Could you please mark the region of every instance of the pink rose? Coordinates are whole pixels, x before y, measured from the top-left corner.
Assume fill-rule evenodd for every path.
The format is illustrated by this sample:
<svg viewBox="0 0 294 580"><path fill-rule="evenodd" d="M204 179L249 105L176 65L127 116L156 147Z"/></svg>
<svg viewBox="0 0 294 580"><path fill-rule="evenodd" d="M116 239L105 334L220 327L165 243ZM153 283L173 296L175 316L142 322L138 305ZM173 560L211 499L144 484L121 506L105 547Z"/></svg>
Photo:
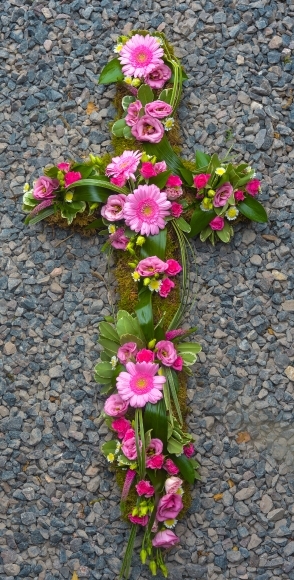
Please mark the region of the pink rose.
<svg viewBox="0 0 294 580"><path fill-rule="evenodd" d="M167 65L163 64L156 66L150 73L145 76L144 81L152 88L157 89L161 89L168 80L170 79L171 75L171 70Z"/></svg>
<svg viewBox="0 0 294 580"><path fill-rule="evenodd" d="M182 188L180 187L166 187L165 192L168 200L172 200L176 199L181 196L182 196L183 192Z"/></svg>
<svg viewBox="0 0 294 580"><path fill-rule="evenodd" d="M124 455L130 460L135 460L137 457L136 440L134 435L133 437L132 437L128 439L124 438L122 443L122 447L121 448ZM141 441L140 440L139 445L141 449L142 445Z"/></svg>
<svg viewBox="0 0 294 580"><path fill-rule="evenodd" d="M155 256L151 256L140 261L137 266L136 271L143 277L148 277L152 276L157 273L162 273L166 271L168 267L167 263L164 262Z"/></svg>
<svg viewBox="0 0 294 580"><path fill-rule="evenodd" d="M148 179L157 175L155 168L155 166L150 162L143 162L141 167L140 172L144 179Z"/></svg>
<svg viewBox="0 0 294 580"><path fill-rule="evenodd" d="M186 457L191 458L194 454L195 452L194 445L191 443L188 444L183 447L183 450Z"/></svg>
<svg viewBox="0 0 294 580"><path fill-rule="evenodd" d="M164 456L162 455L154 455L146 459L146 467L152 469L161 469L163 466L164 460Z"/></svg>
<svg viewBox="0 0 294 580"><path fill-rule="evenodd" d="M127 114L125 118L125 121L128 126L134 126L137 122L139 118L139 113L142 107L141 101L137 100L136 101L130 104L128 108Z"/></svg>
<svg viewBox="0 0 294 580"><path fill-rule="evenodd" d="M153 143L159 143L164 135L164 128L161 122L155 118L148 115L143 115L139 120L131 129L132 135L139 141L145 141Z"/></svg>
<svg viewBox="0 0 294 580"><path fill-rule="evenodd" d="M252 196L254 196L258 194L261 183L258 179L253 179L247 183L245 187L247 192Z"/></svg>
<svg viewBox="0 0 294 580"><path fill-rule="evenodd" d="M201 189L205 187L209 180L211 176L211 174L200 174L195 176L194 175L193 182L194 180L194 184L197 189Z"/></svg>
<svg viewBox="0 0 294 580"><path fill-rule="evenodd" d="M52 192L60 187L59 180L55 179L45 176L41 176L35 182L33 190L33 194L34 198L38 200L52 199L56 196Z"/></svg>
<svg viewBox="0 0 294 580"><path fill-rule="evenodd" d="M82 179L82 176L80 172L71 171L65 174L65 187L68 187L73 183Z"/></svg>
<svg viewBox="0 0 294 580"><path fill-rule="evenodd" d="M136 488L136 490L139 496L141 496L143 495L148 498L152 497L154 495L155 491L154 487L151 485L149 481L142 480L135 486Z"/></svg>
<svg viewBox="0 0 294 580"><path fill-rule="evenodd" d="M174 288L175 284L173 281L168 278L165 278L162 282L159 291L159 295L164 298L166 298L169 294L172 288Z"/></svg>
<svg viewBox="0 0 294 580"><path fill-rule="evenodd" d="M124 234L124 229L122 228L118 228L114 233L109 236L109 240L112 246L116 249L118 249L125 250L130 240Z"/></svg>
<svg viewBox="0 0 294 580"><path fill-rule="evenodd" d="M156 175L163 172L167 170L167 166L165 161L163 161L155 163L154 168L156 172Z"/></svg>
<svg viewBox="0 0 294 580"><path fill-rule="evenodd" d="M157 533L153 539L152 542L153 547L158 548L169 548L177 544L180 540L172 530L167 529Z"/></svg>
<svg viewBox="0 0 294 580"><path fill-rule="evenodd" d="M182 371L183 365L183 358L180 356L178 356L174 363L173 362L172 368L177 371L179 372Z"/></svg>
<svg viewBox="0 0 294 580"><path fill-rule="evenodd" d="M179 187L182 185L182 181L180 177L176 175L170 175L167 180L166 185L168 187Z"/></svg>
<svg viewBox="0 0 294 580"><path fill-rule="evenodd" d="M117 356L121 364L125 364L131 360L134 360L137 353L137 344L133 342L129 342L127 343L126 343L118 349Z"/></svg>
<svg viewBox="0 0 294 580"><path fill-rule="evenodd" d="M172 476L165 481L165 488L166 494L174 494L180 489L183 482L180 478L173 476Z"/></svg>
<svg viewBox="0 0 294 580"><path fill-rule="evenodd" d="M126 433L129 429L131 425L130 421L129 421L123 417L120 417L112 422L111 426L117 433L119 439L123 439L124 438Z"/></svg>
<svg viewBox="0 0 294 580"><path fill-rule="evenodd" d="M138 352L136 358L136 362L154 362L155 357L154 352L148 349L143 349L139 351Z"/></svg>
<svg viewBox="0 0 294 580"><path fill-rule="evenodd" d="M242 190L238 190L234 192L235 201L237 202L242 201L245 199L245 196L243 191Z"/></svg>
<svg viewBox="0 0 294 580"><path fill-rule="evenodd" d="M128 517L132 523L137 524L144 526L146 526L148 522L148 516L132 516L130 513Z"/></svg>
<svg viewBox="0 0 294 580"><path fill-rule="evenodd" d="M228 200L231 196L233 193L233 189L232 185L228 182L226 182L216 190L216 193L213 199L213 205L216 207L221 207L225 206Z"/></svg>
<svg viewBox="0 0 294 580"><path fill-rule="evenodd" d="M171 205L171 213L173 217L178 218L179 218L183 211L183 209L182 205L176 202L172 202Z"/></svg>
<svg viewBox="0 0 294 580"><path fill-rule="evenodd" d="M165 262L168 264L168 268L166 270L166 274L171 275L169 276L174 276L181 272L182 270L182 268L178 261L173 259L169 259Z"/></svg>
<svg viewBox="0 0 294 580"><path fill-rule="evenodd" d="M160 499L158 505L157 510L156 517L158 521L164 521L170 519L175 519L179 513L183 508L183 503L181 495L170 493L172 494L167 494Z"/></svg>
<svg viewBox="0 0 294 580"><path fill-rule="evenodd" d="M123 194L117 194L115 195L111 195L108 197L107 204L101 208L101 215L106 219L111 222L116 221L123 219L124 215L124 207L127 196Z"/></svg>
<svg viewBox="0 0 294 580"><path fill-rule="evenodd" d="M156 345L156 354L157 358L161 361L163 365L168 366L172 366L175 362L177 358L178 355L173 343L171 341L163 340L159 341Z"/></svg>
<svg viewBox="0 0 294 580"><path fill-rule="evenodd" d="M174 463L171 459L167 459L164 464L164 469L171 475L176 475L178 474L180 470L179 469Z"/></svg>
<svg viewBox="0 0 294 580"><path fill-rule="evenodd" d="M221 230L224 228L225 222L224 218L220 216L218 216L214 218L209 224L212 230Z"/></svg>
<svg viewBox="0 0 294 580"><path fill-rule="evenodd" d="M105 413L110 416L117 417L122 417L127 412L128 408L128 402L124 401L120 396L119 394L113 394L105 401L104 408Z"/></svg>
<svg viewBox="0 0 294 580"><path fill-rule="evenodd" d="M119 187L123 187L124 186L126 182L126 178L122 175L118 175L118 176L110 178L110 183L111 183Z"/></svg>
<svg viewBox="0 0 294 580"><path fill-rule="evenodd" d="M71 164L70 163L62 162L57 165L57 167L60 171L69 172Z"/></svg>
<svg viewBox="0 0 294 580"><path fill-rule="evenodd" d="M155 455L159 455L162 453L163 449L163 444L161 440L157 438L152 438L147 448L147 454L150 455L150 454Z"/></svg>
<svg viewBox="0 0 294 580"><path fill-rule="evenodd" d="M160 119L168 116L172 113L173 109L170 104L160 100L157 100L150 103L146 104L145 109L145 113L153 117Z"/></svg>

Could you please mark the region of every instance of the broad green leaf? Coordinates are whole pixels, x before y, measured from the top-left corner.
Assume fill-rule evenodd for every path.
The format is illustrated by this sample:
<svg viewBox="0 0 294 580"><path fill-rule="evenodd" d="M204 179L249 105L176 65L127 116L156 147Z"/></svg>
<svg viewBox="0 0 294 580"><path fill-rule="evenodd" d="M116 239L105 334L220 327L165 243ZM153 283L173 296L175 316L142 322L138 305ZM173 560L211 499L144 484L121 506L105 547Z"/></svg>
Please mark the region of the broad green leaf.
<svg viewBox="0 0 294 580"><path fill-rule="evenodd" d="M157 493L161 493L163 491L164 485L166 478L166 471L164 470L159 470L147 469L147 474L149 478ZM151 436L154 437L154 435Z"/></svg>
<svg viewBox="0 0 294 580"><path fill-rule="evenodd" d="M172 95L172 89L164 89L160 94L158 98L158 99L167 103L170 104L171 99Z"/></svg>
<svg viewBox="0 0 294 580"><path fill-rule="evenodd" d="M103 223L101 218L97 218L99 219L92 220L94 221L92 222L85 227L86 230L91 229L97 229L103 226Z"/></svg>
<svg viewBox="0 0 294 580"><path fill-rule="evenodd" d="M195 353L187 352L183 352L185 353L181 353L184 363L187 366L192 366L197 360L197 354Z"/></svg>
<svg viewBox="0 0 294 580"><path fill-rule="evenodd" d="M113 383L107 383L101 388L100 389L100 393L101 395L106 394L112 394L115 390L115 389L112 384Z"/></svg>
<svg viewBox="0 0 294 580"><path fill-rule="evenodd" d="M193 466L190 461L184 454L179 457L178 458L175 454L172 458L173 461L177 466L180 470L180 472L182 476L188 483L193 484L195 479L195 471Z"/></svg>
<svg viewBox="0 0 294 580"><path fill-rule="evenodd" d="M192 216L190 224L191 228L191 232L189 233L188 237L194 237L200 233L216 216L216 214L213 209L205 212L203 211L199 208L197 208L194 212Z"/></svg>
<svg viewBox="0 0 294 580"><path fill-rule="evenodd" d="M237 182L236 185L238 187L240 187L246 184L253 178L255 173L254 170L252 170L244 176L241 176Z"/></svg>
<svg viewBox="0 0 294 580"><path fill-rule="evenodd" d="M94 368L94 370L95 374L102 378L106 378L111 379L113 374L113 369L110 363L106 362L100 362L102 363L98 363Z"/></svg>
<svg viewBox="0 0 294 580"><path fill-rule="evenodd" d="M239 203L237 207L242 214L249 219L260 223L264 223L268 221L267 213L264 208L259 201L253 197L248 195L245 200Z"/></svg>
<svg viewBox="0 0 294 580"><path fill-rule="evenodd" d="M145 431L152 430L151 438L158 438L163 442L164 446L164 451L166 450L167 440L167 433L168 425L166 408L163 398L159 402L154 405L150 403L146 405L143 418Z"/></svg>
<svg viewBox="0 0 294 580"><path fill-rule="evenodd" d="M203 242L205 242L208 237L209 239L209 237L213 232L210 227L210 225L200 232L200 240Z"/></svg>
<svg viewBox="0 0 294 580"><path fill-rule="evenodd" d="M91 185L89 186L85 186L79 187L79 189L74 191L73 197L73 201L82 201L90 203L91 202L105 203L107 200L111 192L107 189L96 186Z"/></svg>
<svg viewBox="0 0 294 580"><path fill-rule="evenodd" d="M144 288L140 295L137 303L135 309L138 321L141 328L143 332L147 342L153 339L154 333L153 315L152 302L152 294L148 288Z"/></svg>
<svg viewBox="0 0 294 580"><path fill-rule="evenodd" d="M102 345L107 353L111 356L115 356L117 353L119 346L119 344L110 340L102 338L99 338L98 343Z"/></svg>
<svg viewBox="0 0 294 580"><path fill-rule="evenodd" d="M114 327L109 323L105 322L102 322L98 324L99 332L103 337L118 343L120 342L118 334Z"/></svg>
<svg viewBox="0 0 294 580"><path fill-rule="evenodd" d="M124 135L125 139L134 140L134 138L131 131L131 127L127 126L123 129L123 137Z"/></svg>
<svg viewBox="0 0 294 580"><path fill-rule="evenodd" d="M162 260L166 259L165 258L166 247L167 235L167 228L160 230L159 234L152 236L148 236L145 242L141 248L141 252L140 255L142 259L148 257L152 256L156 256Z"/></svg>
<svg viewBox="0 0 294 580"><path fill-rule="evenodd" d="M126 119L118 119L112 126L112 132L115 136L119 137L123 137L124 135L124 130L127 126L125 120Z"/></svg>
<svg viewBox="0 0 294 580"><path fill-rule="evenodd" d="M199 169L208 166L209 162L210 162L211 156L208 155L201 151L197 150L195 154L195 157L197 169Z"/></svg>
<svg viewBox="0 0 294 580"><path fill-rule="evenodd" d="M104 455L109 455L107 454L112 453L114 454L116 450L117 444L115 440L111 440L111 441L106 442L102 445L101 449Z"/></svg>
<svg viewBox="0 0 294 580"><path fill-rule="evenodd" d="M109 362L111 358L105 351L103 351L99 353L100 355L101 361L105 362Z"/></svg>
<svg viewBox="0 0 294 580"><path fill-rule="evenodd" d="M177 351L181 353L186 352L196 353L196 354L202 351L202 347L200 344L196 343L184 342L186 343L178 343L177 346Z"/></svg>
<svg viewBox="0 0 294 580"><path fill-rule="evenodd" d="M130 104L136 100L134 96L131 96L127 95L122 98L122 106L124 110L127 110Z"/></svg>
<svg viewBox="0 0 294 580"><path fill-rule="evenodd" d="M91 166L84 164L74 164L72 170L76 172L80 172L82 176L82 179L86 179L87 178L93 173L94 176L94 172L92 166Z"/></svg>
<svg viewBox="0 0 294 580"><path fill-rule="evenodd" d="M178 455L182 453L183 451L183 444L172 437L168 440L167 449L169 453Z"/></svg>
<svg viewBox="0 0 294 580"><path fill-rule="evenodd" d="M32 193L28 191L29 192L25 192L23 196L23 204L30 207L30 211L29 209L30 212L34 206L35 207L38 203L41 203L41 200L38 200L33 197Z"/></svg>
<svg viewBox="0 0 294 580"><path fill-rule="evenodd" d="M169 176L171 175L171 171L169 170L167 170L155 176L150 178L148 183L151 184L153 184L157 186L161 189L163 189L166 184L167 181Z"/></svg>
<svg viewBox="0 0 294 580"><path fill-rule="evenodd" d="M29 216L26 218L24 223L27 224L33 225L41 221L47 217L54 214L55 212L54 207L50 207L41 211L35 216L31 218Z"/></svg>
<svg viewBox="0 0 294 580"><path fill-rule="evenodd" d="M191 226L187 223L185 219L181 217L180 217L175 220L175 221L180 230L185 231L183 232L190 233L191 231Z"/></svg>
<svg viewBox="0 0 294 580"><path fill-rule="evenodd" d="M102 377L94 373L94 380L100 385L107 385L112 388L113 388L112 380L110 381L111 380L107 377Z"/></svg>
<svg viewBox="0 0 294 580"><path fill-rule="evenodd" d="M63 218L67 219L68 224L70 225L75 217L76 217L77 213L82 213L85 211L86 207L86 203L83 201L78 201L74 200L73 202L69 203L65 203L60 206L60 211Z"/></svg>
<svg viewBox="0 0 294 580"><path fill-rule="evenodd" d="M74 188L74 189L85 186L91 186L101 187L119 193L123 193L127 195L130 192L124 187L119 187L110 182L108 179L102 176L96 176L98 177L94 177L80 180L70 185L67 189L67 191Z"/></svg>
<svg viewBox="0 0 294 580"><path fill-rule="evenodd" d="M129 334L137 336L144 340L144 335L142 329L141 329L137 319L132 316L126 311L120 310L117 315L117 322L116 327L119 337Z"/></svg>
<svg viewBox="0 0 294 580"><path fill-rule="evenodd" d="M141 340L138 336L131 334L125 334L120 337L120 344L123 345L129 342L133 342L136 343L138 348L141 349L145 348L146 344L145 341Z"/></svg>
<svg viewBox="0 0 294 580"><path fill-rule="evenodd" d="M59 169L56 167L55 166L45 169L44 170L44 174L49 177L53 178L57 178L57 176Z"/></svg>
<svg viewBox="0 0 294 580"><path fill-rule="evenodd" d="M222 242L227 243L230 241L231 235L231 231L230 226L226 221L224 228L221 230L217 230L216 233Z"/></svg>
<svg viewBox="0 0 294 580"><path fill-rule="evenodd" d="M122 68L118 58L115 58L108 62L102 70L102 71L99 77L98 84L108 84L116 82L121 81L123 80L124 76L122 72Z"/></svg>
<svg viewBox="0 0 294 580"><path fill-rule="evenodd" d="M193 181L193 176L190 170L186 169L179 157L175 153L172 148L168 140L166 134L158 144L145 142L144 144L144 149L148 155L156 156L158 161L165 160L169 169L173 172L172 173L183 177L183 178L188 185L192 185Z"/></svg>
<svg viewBox="0 0 294 580"><path fill-rule="evenodd" d="M142 103L143 107L154 100L154 94L152 90L149 85L145 84L144 84L139 88L137 96L138 100Z"/></svg>

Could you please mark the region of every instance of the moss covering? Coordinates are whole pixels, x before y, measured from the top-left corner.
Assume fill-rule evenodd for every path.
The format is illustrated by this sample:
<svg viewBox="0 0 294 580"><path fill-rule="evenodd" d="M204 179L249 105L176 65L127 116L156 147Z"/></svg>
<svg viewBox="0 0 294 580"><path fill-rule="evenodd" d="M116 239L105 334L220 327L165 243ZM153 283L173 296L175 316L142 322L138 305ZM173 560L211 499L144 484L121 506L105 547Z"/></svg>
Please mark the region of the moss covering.
<svg viewBox="0 0 294 580"><path fill-rule="evenodd" d="M69 229L79 233L84 236L89 237L97 234L96 229L90 229L88 230L84 228L100 216L99 215L98 212L93 212L95 213L89 216L86 209L85 212L77 214L72 223L69 225L66 219L62 217L59 211L52 215L47 217L44 221L46 221L49 225L58 227L62 229Z"/></svg>

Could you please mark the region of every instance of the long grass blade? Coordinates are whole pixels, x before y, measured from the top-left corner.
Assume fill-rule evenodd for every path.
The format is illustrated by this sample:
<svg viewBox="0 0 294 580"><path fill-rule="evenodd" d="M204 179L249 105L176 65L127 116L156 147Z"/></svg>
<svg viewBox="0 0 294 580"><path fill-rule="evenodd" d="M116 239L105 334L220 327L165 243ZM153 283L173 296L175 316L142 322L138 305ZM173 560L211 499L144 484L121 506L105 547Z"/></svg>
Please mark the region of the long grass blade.
<svg viewBox="0 0 294 580"><path fill-rule="evenodd" d="M168 367L167 372L167 377L168 383L170 390L171 395L176 409L179 421L181 425L183 424L183 420L181 411L178 398L176 384L175 386L174 378L170 369Z"/></svg>

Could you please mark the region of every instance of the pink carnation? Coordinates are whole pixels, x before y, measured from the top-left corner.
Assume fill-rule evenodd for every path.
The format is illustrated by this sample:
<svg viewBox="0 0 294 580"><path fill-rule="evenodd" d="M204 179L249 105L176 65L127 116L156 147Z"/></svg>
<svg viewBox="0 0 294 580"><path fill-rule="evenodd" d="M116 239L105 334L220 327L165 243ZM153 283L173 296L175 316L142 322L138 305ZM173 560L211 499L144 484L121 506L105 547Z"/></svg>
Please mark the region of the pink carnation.
<svg viewBox="0 0 294 580"><path fill-rule="evenodd" d="M155 166L150 162L143 162L141 167L140 172L144 179L148 179L157 175L155 168Z"/></svg>
<svg viewBox="0 0 294 580"><path fill-rule="evenodd" d="M154 362L154 360L155 356L153 351L146 349L141 349L137 354L136 358L136 362Z"/></svg>
<svg viewBox="0 0 294 580"><path fill-rule="evenodd" d="M184 362L182 357L180 356L178 356L174 363L173 362L172 368L177 371L179 372L182 371L183 366L183 362Z"/></svg>
<svg viewBox="0 0 294 580"><path fill-rule="evenodd" d="M109 195L106 205L101 208L101 215L110 222L114 221L118 221L124 218L124 209L125 203L127 196L123 194Z"/></svg>
<svg viewBox="0 0 294 580"><path fill-rule="evenodd" d="M124 186L126 182L126 178L122 175L118 175L120 176L110 178L110 182L118 187L122 187Z"/></svg>
<svg viewBox="0 0 294 580"><path fill-rule="evenodd" d="M173 476L172 476L166 480L165 483L165 488L166 494L170 494L170 493L174 494L175 493L180 489L183 482L180 478Z"/></svg>
<svg viewBox="0 0 294 580"><path fill-rule="evenodd" d="M164 465L164 469L171 475L176 475L178 474L180 470L179 469L172 460L168 458L165 462Z"/></svg>
<svg viewBox="0 0 294 580"><path fill-rule="evenodd" d="M71 171L65 174L65 187L68 187L73 183L82 179L82 176L80 172Z"/></svg>
<svg viewBox="0 0 294 580"><path fill-rule="evenodd" d="M70 163L62 162L57 165L57 167L60 171L69 172L71 165Z"/></svg>
<svg viewBox="0 0 294 580"><path fill-rule="evenodd" d="M167 166L165 161L163 161L155 163L154 168L156 172L156 176L157 175L167 170Z"/></svg>
<svg viewBox="0 0 294 580"><path fill-rule="evenodd" d="M168 187L179 187L182 185L182 181L180 177L176 175L170 175L167 180L166 185Z"/></svg>
<svg viewBox="0 0 294 580"><path fill-rule="evenodd" d="M155 256L151 256L140 261L136 267L136 271L143 277L148 277L153 276L157 273L162 273L166 271L168 267L168 263L164 262Z"/></svg>
<svg viewBox="0 0 294 580"><path fill-rule="evenodd" d="M178 218L179 218L183 211L183 209L182 205L176 202L172 202L171 205L171 213L173 217Z"/></svg>
<svg viewBox="0 0 294 580"><path fill-rule="evenodd" d="M183 447L183 450L186 457L191 458L194 454L195 452L194 445L191 443L188 444Z"/></svg>
<svg viewBox="0 0 294 580"><path fill-rule="evenodd" d="M109 240L111 244L115 249L126 250L126 248L129 242L129 238L127 238L124 234L124 229L122 228L118 228L114 233L109 236Z"/></svg>
<svg viewBox="0 0 294 580"><path fill-rule="evenodd" d="M160 469L163 467L164 461L164 456L162 455L154 455L152 456L147 458L146 463L146 467L152 469Z"/></svg>
<svg viewBox="0 0 294 580"><path fill-rule="evenodd" d="M33 192L33 197L38 200L53 199L55 196L53 192L60 187L59 180L55 179L45 176L40 176L36 181L34 185Z"/></svg>
<svg viewBox="0 0 294 580"><path fill-rule="evenodd" d="M124 442L128 440L133 439L135 436L135 430L131 427L125 432L124 439L123 437L124 441Z"/></svg>
<svg viewBox="0 0 294 580"><path fill-rule="evenodd" d="M213 199L213 205L216 207L221 207L225 206L228 200L231 196L233 193L233 189L232 185L228 182L226 182L216 190L216 193Z"/></svg>
<svg viewBox="0 0 294 580"><path fill-rule="evenodd" d="M234 192L235 201L238 202L243 201L245 198L244 192L242 190L238 190Z"/></svg>
<svg viewBox="0 0 294 580"><path fill-rule="evenodd" d="M159 100L156 100L152 102L145 105L145 113L149 115L158 119L163 118L168 116L172 113L173 109L169 104L163 101Z"/></svg>
<svg viewBox="0 0 294 580"><path fill-rule="evenodd" d="M151 485L149 481L142 480L135 486L139 496L141 496L143 495L148 498L152 497L154 495L155 491L154 487Z"/></svg>
<svg viewBox="0 0 294 580"><path fill-rule="evenodd" d="M130 104L128 108L127 114L125 118L125 121L128 126L134 126L137 122L139 118L139 113L142 107L141 101L137 100L136 101Z"/></svg>
<svg viewBox="0 0 294 580"><path fill-rule="evenodd" d="M129 421L123 417L119 418L114 420L111 425L112 429L113 429L118 432L117 433L119 439L123 439L131 426L131 425L130 421Z"/></svg>
<svg viewBox="0 0 294 580"><path fill-rule="evenodd" d="M166 274L171 275L169 276L174 276L181 272L182 270L182 268L178 261L173 259L168 259L166 263L168 264L168 268L166 270Z"/></svg>
<svg viewBox="0 0 294 580"><path fill-rule="evenodd" d="M220 216L216 216L209 224L212 230L221 230L224 228L225 222L224 218Z"/></svg>
<svg viewBox="0 0 294 580"><path fill-rule="evenodd" d="M193 182L194 180L194 184L197 189L201 189L205 187L209 180L211 176L211 174L200 174L195 176L194 175Z"/></svg>
<svg viewBox="0 0 294 580"><path fill-rule="evenodd" d="M133 194L128 194L124 209L124 217L127 225L133 230L142 234L140 235L155 235L159 233L159 231L165 227L165 219L169 214L171 204L167 199L166 194L159 189L156 185L139 185L137 189L135 189Z"/></svg>
<svg viewBox="0 0 294 580"><path fill-rule="evenodd" d="M179 513L183 508L183 503L181 495L177 494L170 493L162 497L159 501L157 509L156 517L158 521L163 521L171 519L175 519Z"/></svg>
<svg viewBox="0 0 294 580"><path fill-rule="evenodd" d="M161 122L157 119L148 115L143 115L138 121L131 129L132 135L139 141L146 141L152 143L159 143L164 135L164 128Z"/></svg>
<svg viewBox="0 0 294 580"><path fill-rule="evenodd" d="M156 354L157 358L161 361L163 365L168 366L172 366L175 362L177 358L178 355L173 343L171 341L163 340L159 341L156 345Z"/></svg>
<svg viewBox="0 0 294 580"><path fill-rule="evenodd" d="M146 526L148 522L148 516L132 516L131 513L128 517L131 522L135 524L140 524L138 525Z"/></svg>
<svg viewBox="0 0 294 580"><path fill-rule="evenodd" d="M117 356L121 364L125 364L124 365L128 362L133 359L134 360L137 353L137 344L133 342L128 342L123 345L118 349Z"/></svg>
<svg viewBox="0 0 294 580"><path fill-rule="evenodd" d="M126 414L129 405L127 401L123 400L119 394L113 394L105 401L104 410L107 415L115 417L121 417Z"/></svg>
<svg viewBox="0 0 294 580"><path fill-rule="evenodd" d="M247 192L252 196L256 196L258 194L261 184L261 182L257 179L253 179L247 183L245 187Z"/></svg>
<svg viewBox="0 0 294 580"><path fill-rule="evenodd" d="M163 87L166 82L170 79L171 75L171 70L168 66L164 64L161 64L153 68L151 72L145 76L144 80L151 88L160 89Z"/></svg>
<svg viewBox="0 0 294 580"><path fill-rule="evenodd" d="M166 192L167 199L172 200L176 199L181 196L182 196L183 192L182 188L180 187L166 187L165 190L165 194Z"/></svg>
<svg viewBox="0 0 294 580"><path fill-rule="evenodd" d="M171 290L171 289L175 287L175 283L171 280L169 278L165 278L162 282L159 291L159 295L164 298L166 298L169 294Z"/></svg>
<svg viewBox="0 0 294 580"><path fill-rule="evenodd" d="M178 543L179 543L180 540L172 530L167 529L157 533L153 539L152 542L153 547L165 549L170 548Z"/></svg>

